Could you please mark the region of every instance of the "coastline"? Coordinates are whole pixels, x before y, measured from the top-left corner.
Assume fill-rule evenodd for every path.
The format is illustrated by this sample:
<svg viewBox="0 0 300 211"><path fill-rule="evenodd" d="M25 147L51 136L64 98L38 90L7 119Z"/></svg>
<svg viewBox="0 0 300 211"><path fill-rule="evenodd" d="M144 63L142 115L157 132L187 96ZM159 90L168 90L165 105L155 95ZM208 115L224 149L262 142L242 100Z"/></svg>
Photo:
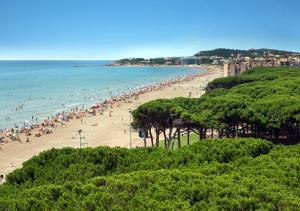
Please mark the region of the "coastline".
<svg viewBox="0 0 300 211"><path fill-rule="evenodd" d="M119 66L124 67L184 67L182 68L190 67L194 67L198 68L202 66L207 66L205 65L176 65L160 64L131 64L127 63L125 64L114 63L110 63L112 64L107 64L103 66L112 67L121 67Z"/></svg>
<svg viewBox="0 0 300 211"><path fill-rule="evenodd" d="M103 67L109 62L103 61L70 61L56 62L54 61L46 62L33 61L28 63L24 62L9 62L6 66L1 64L1 77L1 81L4 88L3 92L0 96L1 105L0 118L0 131L14 128L31 127L32 124L38 124L45 120L54 117L57 113L68 112L75 108L89 107L108 99L116 95L120 95L133 90L152 84L199 72L197 68L187 67ZM6 69L23 68L22 77L11 77L5 78ZM46 69L42 74L38 74L39 68ZM80 65L88 68L74 68L74 65ZM96 64L102 64L96 68ZM31 87L31 83L36 85ZM40 77L36 77L37 73Z"/></svg>
<svg viewBox="0 0 300 211"><path fill-rule="evenodd" d="M79 147L79 139L78 130L82 129L82 133L86 138L87 144L84 146L92 147L105 145L110 146L114 146L129 147L129 109L133 110L139 105L148 101L160 98L170 98L182 96L187 97L191 93L192 97L198 97L204 92L199 85L204 86L205 84L217 77L222 77L221 70L214 67L201 65L196 67L206 70L206 72L187 76L182 78L169 81L165 81L158 84L147 86L130 93L120 96L116 96L111 99L104 102L100 103L85 111L79 111L79 117L77 112L73 111L67 114L71 117L68 121L64 121L62 125L61 121L54 122L53 133L36 137L34 135L39 128L34 129L31 136L29 136L30 142L25 141L27 136L20 134L21 142L15 141L0 145L2 157L0 164L1 174L6 174L21 166L23 162L29 159L33 156L45 150L53 148L72 147ZM143 145L136 132L132 133L132 144L134 147ZM44 129L49 127L48 124Z"/></svg>
<svg viewBox="0 0 300 211"><path fill-rule="evenodd" d="M34 122L30 125L25 125L21 126L17 123L15 127L8 127L0 128L0 143L7 143L10 141L24 141L24 135L29 136L34 135L31 133L37 134L37 129L44 128L48 129L44 131L42 130L38 131L40 136L48 134L52 132L51 128L55 128L58 124L65 124L65 121L75 118L79 119L82 117L87 115L105 111L109 106L119 101L125 101L133 97L137 96L141 94L163 88L170 85L184 81L190 80L193 78L206 72L202 72L198 73L189 74L181 76L171 79L167 80L163 80L139 87L127 92L123 92L122 94L118 95L114 95L106 99L101 102L95 102L91 104L70 108L69 110L63 109L54 115L50 119L48 114L48 118L38 122L39 121ZM203 67L196 65L192 66L184 65L180 65L181 67L193 69L198 69L206 71ZM178 67L179 65L170 66L162 65L157 66L164 67ZM143 65L131 65L138 67ZM154 67L153 65L148 67ZM75 104L81 105L77 103ZM21 138L21 140L18 139Z"/></svg>

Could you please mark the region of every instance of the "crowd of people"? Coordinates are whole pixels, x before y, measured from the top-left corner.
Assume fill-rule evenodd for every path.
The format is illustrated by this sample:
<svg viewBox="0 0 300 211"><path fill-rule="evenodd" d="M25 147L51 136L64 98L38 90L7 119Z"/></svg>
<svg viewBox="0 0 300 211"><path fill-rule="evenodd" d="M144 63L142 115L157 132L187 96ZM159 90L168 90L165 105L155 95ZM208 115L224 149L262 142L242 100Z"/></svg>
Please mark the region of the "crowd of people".
<svg viewBox="0 0 300 211"><path fill-rule="evenodd" d="M111 97L111 98L106 100L101 103L96 104L90 108L82 107L77 107L73 108L68 112L64 112L59 113L53 117L45 119L40 123L35 123L28 126L24 125L22 128L16 127L9 129L0 129L0 143L7 143L10 141L17 141L21 142L25 141L28 142L30 141L29 137L31 136L40 137L52 133L54 129L60 126L62 127L66 126L66 122L67 122L73 119L80 119L82 124L82 118L88 115L97 115L97 113L101 115L106 110L113 107L117 103L121 102L130 103L134 100L139 100L139 95L168 87L176 83L192 80L192 79L201 75L203 76L206 75L201 73L177 78L172 80L160 82L140 88L136 90L120 95Z"/></svg>

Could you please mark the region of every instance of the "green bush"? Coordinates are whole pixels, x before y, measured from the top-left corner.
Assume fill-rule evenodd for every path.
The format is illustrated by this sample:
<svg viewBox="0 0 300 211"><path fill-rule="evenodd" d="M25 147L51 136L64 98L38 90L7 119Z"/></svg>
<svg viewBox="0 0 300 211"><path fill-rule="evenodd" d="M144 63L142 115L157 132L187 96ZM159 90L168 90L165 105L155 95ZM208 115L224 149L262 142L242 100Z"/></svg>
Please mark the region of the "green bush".
<svg viewBox="0 0 300 211"><path fill-rule="evenodd" d="M8 175L7 181L0 189L0 210L99 210L144 210L148 209L157 210L191 210L208 209L247 210L251 209L274 210L300 210L300 145L288 146L274 145L268 141L251 139L220 139L218 140L205 140L173 151L169 151L159 148L149 148L129 149L101 147L93 149L53 149L42 153L26 162L22 168Z"/></svg>

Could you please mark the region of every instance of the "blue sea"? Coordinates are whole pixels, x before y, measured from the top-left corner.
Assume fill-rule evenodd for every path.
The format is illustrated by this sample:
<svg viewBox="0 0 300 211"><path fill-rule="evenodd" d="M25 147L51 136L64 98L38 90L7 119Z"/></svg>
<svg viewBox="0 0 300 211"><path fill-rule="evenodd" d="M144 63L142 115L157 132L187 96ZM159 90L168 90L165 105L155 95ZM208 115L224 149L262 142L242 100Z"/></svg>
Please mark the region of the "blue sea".
<svg viewBox="0 0 300 211"><path fill-rule="evenodd" d="M24 125L29 125L35 122L39 122L44 119L63 111L69 111L73 108L83 106L89 106L104 101L112 96L121 94L153 83L199 72L199 69L180 67L109 67L104 65L110 63L110 61L0 61L0 128L10 128L17 124L20 127Z"/></svg>

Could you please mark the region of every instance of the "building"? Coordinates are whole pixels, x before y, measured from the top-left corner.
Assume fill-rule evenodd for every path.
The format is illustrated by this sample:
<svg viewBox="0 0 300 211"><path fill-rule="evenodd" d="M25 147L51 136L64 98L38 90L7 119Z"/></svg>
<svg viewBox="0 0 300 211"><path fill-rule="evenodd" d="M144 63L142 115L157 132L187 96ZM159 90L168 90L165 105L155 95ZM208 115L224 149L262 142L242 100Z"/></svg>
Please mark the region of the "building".
<svg viewBox="0 0 300 211"><path fill-rule="evenodd" d="M248 69L248 66L245 64L240 64L239 67L239 72L240 74L244 72Z"/></svg>
<svg viewBox="0 0 300 211"><path fill-rule="evenodd" d="M181 65L200 65L201 61L200 58L196 57L197 56L193 56L191 57L187 57L181 58Z"/></svg>
<svg viewBox="0 0 300 211"><path fill-rule="evenodd" d="M230 63L224 63L224 77L233 76L238 76L250 68L248 64L242 63L238 63L232 62Z"/></svg>
<svg viewBox="0 0 300 211"><path fill-rule="evenodd" d="M229 64L228 63L224 63L223 66L223 71L224 77L228 77L229 75Z"/></svg>
<svg viewBox="0 0 300 211"><path fill-rule="evenodd" d="M224 77L232 76L236 76L236 64L234 63L224 63Z"/></svg>

